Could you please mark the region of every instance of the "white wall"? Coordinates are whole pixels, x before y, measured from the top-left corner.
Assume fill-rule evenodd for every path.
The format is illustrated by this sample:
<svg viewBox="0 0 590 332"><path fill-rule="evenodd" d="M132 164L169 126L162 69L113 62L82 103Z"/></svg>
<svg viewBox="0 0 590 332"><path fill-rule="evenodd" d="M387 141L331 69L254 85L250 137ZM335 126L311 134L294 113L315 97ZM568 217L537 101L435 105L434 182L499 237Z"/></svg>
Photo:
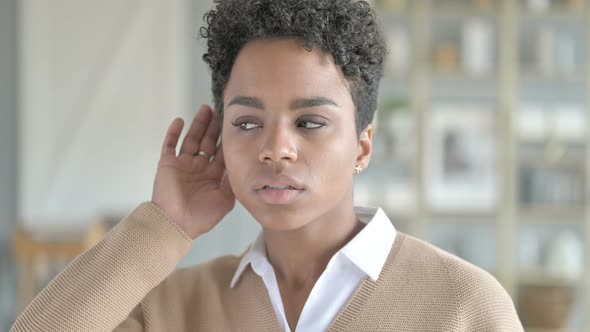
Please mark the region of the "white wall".
<svg viewBox="0 0 590 332"><path fill-rule="evenodd" d="M166 128L174 116L181 116L188 122L200 104L212 102L209 70L200 58L205 51L205 42L197 36L204 12L211 7L212 1L186 0L148 0L131 2L114 0L23 0L20 15L20 28L22 32L20 74L20 161L21 169L19 177L20 194L19 215L29 227L80 227L90 223L97 214L125 215L141 202L150 199L161 144ZM224 254L241 252L260 229L246 211L239 206L212 232L195 241L194 249L181 264L191 264Z"/></svg>
<svg viewBox="0 0 590 332"><path fill-rule="evenodd" d="M17 184L16 177L17 167L16 163L17 143L16 120L17 116L16 89L16 82L17 76L16 72L17 56L16 48L17 36L17 5L16 0L2 0L0 4L0 331L8 331L13 319L15 290L14 284L15 276L11 258L8 254L10 247L10 239L17 216L16 200L17 192Z"/></svg>
<svg viewBox="0 0 590 332"><path fill-rule="evenodd" d="M17 217L16 198L17 194L16 171L16 150L17 142L16 121L17 115L16 106L16 73L17 55L16 50L17 26L16 17L17 9L15 0L0 1L0 249L7 244Z"/></svg>
<svg viewBox="0 0 590 332"><path fill-rule="evenodd" d="M26 224L85 224L95 215L102 213L124 213L140 202L149 199L161 141L167 126L174 116L187 113L189 100L189 40L187 3L183 0L160 1L156 0L133 1L103 0L23 0L21 4L21 59L20 166L20 214Z"/></svg>

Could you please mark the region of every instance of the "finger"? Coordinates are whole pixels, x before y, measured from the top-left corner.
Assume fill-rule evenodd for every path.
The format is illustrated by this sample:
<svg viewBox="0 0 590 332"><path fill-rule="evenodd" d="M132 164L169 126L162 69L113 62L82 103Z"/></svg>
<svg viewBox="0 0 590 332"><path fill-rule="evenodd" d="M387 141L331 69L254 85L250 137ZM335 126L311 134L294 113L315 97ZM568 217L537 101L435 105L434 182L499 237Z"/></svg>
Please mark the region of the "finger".
<svg viewBox="0 0 590 332"><path fill-rule="evenodd" d="M192 156L199 151L200 143L203 136L206 131L210 121L211 117L211 111L209 105L202 105L197 113L193 119L190 127L185 136L179 153L181 154L188 154Z"/></svg>
<svg viewBox="0 0 590 332"><path fill-rule="evenodd" d="M170 125L166 133L161 152L161 158L167 155L176 156L176 148L184 123L183 119L179 118L175 118Z"/></svg>
<svg viewBox="0 0 590 332"><path fill-rule="evenodd" d="M199 151L204 151L207 155L212 156L217 151L216 144L220 133L220 129L218 125L218 119L217 115L213 113L211 117L211 120L208 127L206 132L200 143ZM200 156L196 156L200 160L204 160L206 159Z"/></svg>
<svg viewBox="0 0 590 332"><path fill-rule="evenodd" d="M225 170L225 162L223 154L223 148L221 143L217 149L217 150L213 160L210 164L212 176L216 178L220 178L223 174Z"/></svg>

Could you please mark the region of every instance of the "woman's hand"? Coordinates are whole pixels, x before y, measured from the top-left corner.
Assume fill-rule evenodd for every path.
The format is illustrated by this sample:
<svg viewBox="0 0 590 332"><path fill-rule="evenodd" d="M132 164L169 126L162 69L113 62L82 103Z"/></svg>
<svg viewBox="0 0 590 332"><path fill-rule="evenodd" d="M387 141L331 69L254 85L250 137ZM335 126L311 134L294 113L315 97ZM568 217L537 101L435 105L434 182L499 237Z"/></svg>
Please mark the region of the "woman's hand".
<svg viewBox="0 0 590 332"><path fill-rule="evenodd" d="M178 157L176 153L176 148L184 123L181 118L174 119L167 131L164 141L153 189L152 202L158 206L193 239L213 229L233 207L235 203L235 198L227 178L221 144L218 149L216 145L220 132L217 116L208 105L202 105L196 115L182 143ZM214 156L212 162L205 156L198 154L203 151L207 156Z"/></svg>

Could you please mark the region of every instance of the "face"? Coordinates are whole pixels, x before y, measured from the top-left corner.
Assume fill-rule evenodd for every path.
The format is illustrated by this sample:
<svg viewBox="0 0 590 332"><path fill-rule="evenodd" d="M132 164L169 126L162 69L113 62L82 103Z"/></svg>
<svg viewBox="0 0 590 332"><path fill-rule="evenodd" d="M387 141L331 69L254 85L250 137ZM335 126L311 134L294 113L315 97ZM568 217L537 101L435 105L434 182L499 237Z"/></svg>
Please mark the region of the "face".
<svg viewBox="0 0 590 332"><path fill-rule="evenodd" d="M290 230L300 228L311 222L336 216L343 211L351 211L354 166L360 165L365 169L370 158L372 133L370 126L358 138L355 125L355 110L348 83L329 55L320 50L306 51L301 42L293 39L256 40L246 44L237 57L224 93L224 118L222 130L223 148L229 182L237 198L265 229L278 230Z"/></svg>

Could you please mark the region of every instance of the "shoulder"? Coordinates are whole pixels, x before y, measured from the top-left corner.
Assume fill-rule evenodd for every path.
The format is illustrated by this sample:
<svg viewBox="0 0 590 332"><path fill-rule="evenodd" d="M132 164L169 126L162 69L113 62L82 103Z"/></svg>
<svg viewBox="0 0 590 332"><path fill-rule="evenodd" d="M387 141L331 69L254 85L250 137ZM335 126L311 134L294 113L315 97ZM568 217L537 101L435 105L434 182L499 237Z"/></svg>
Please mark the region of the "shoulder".
<svg viewBox="0 0 590 332"><path fill-rule="evenodd" d="M447 287L451 288L458 311L461 324L469 330L488 331L523 331L512 301L509 295L495 277L488 272L452 254L424 241L402 233L402 251L411 257L411 265L423 273L433 269L439 272L434 274L440 277L443 273L447 277L440 281L439 287Z"/></svg>
<svg viewBox="0 0 590 332"><path fill-rule="evenodd" d="M418 254L417 257L422 257L422 264L426 263L430 265L433 264L445 269L454 282L459 283L484 285L503 290L502 286L499 283L490 273L477 266L438 247L423 240L405 234L405 244L413 253Z"/></svg>
<svg viewBox="0 0 590 332"><path fill-rule="evenodd" d="M503 289L494 277L490 273L471 263L425 241L403 233L398 232L401 241L401 245L400 255L410 260L413 266L428 268L442 268L452 281L459 283L468 283L485 284Z"/></svg>
<svg viewBox="0 0 590 332"><path fill-rule="evenodd" d="M428 269L437 271L439 273L430 273L438 276L443 275L447 276L446 281L450 283L448 286L454 287L457 294L463 297L467 297L471 294L476 294L480 295L484 292L489 295L495 295L509 298L507 293L498 281L490 273L475 265L446 251L420 239L401 233L403 243L401 245L400 255L406 258L413 267L419 271ZM423 271L417 273L423 273Z"/></svg>
<svg viewBox="0 0 590 332"><path fill-rule="evenodd" d="M512 299L496 278L489 273L469 263L449 254L441 257L446 261L447 268L455 289L461 313L461 324L469 329L479 330L504 331L522 331L522 327L514 306Z"/></svg>

